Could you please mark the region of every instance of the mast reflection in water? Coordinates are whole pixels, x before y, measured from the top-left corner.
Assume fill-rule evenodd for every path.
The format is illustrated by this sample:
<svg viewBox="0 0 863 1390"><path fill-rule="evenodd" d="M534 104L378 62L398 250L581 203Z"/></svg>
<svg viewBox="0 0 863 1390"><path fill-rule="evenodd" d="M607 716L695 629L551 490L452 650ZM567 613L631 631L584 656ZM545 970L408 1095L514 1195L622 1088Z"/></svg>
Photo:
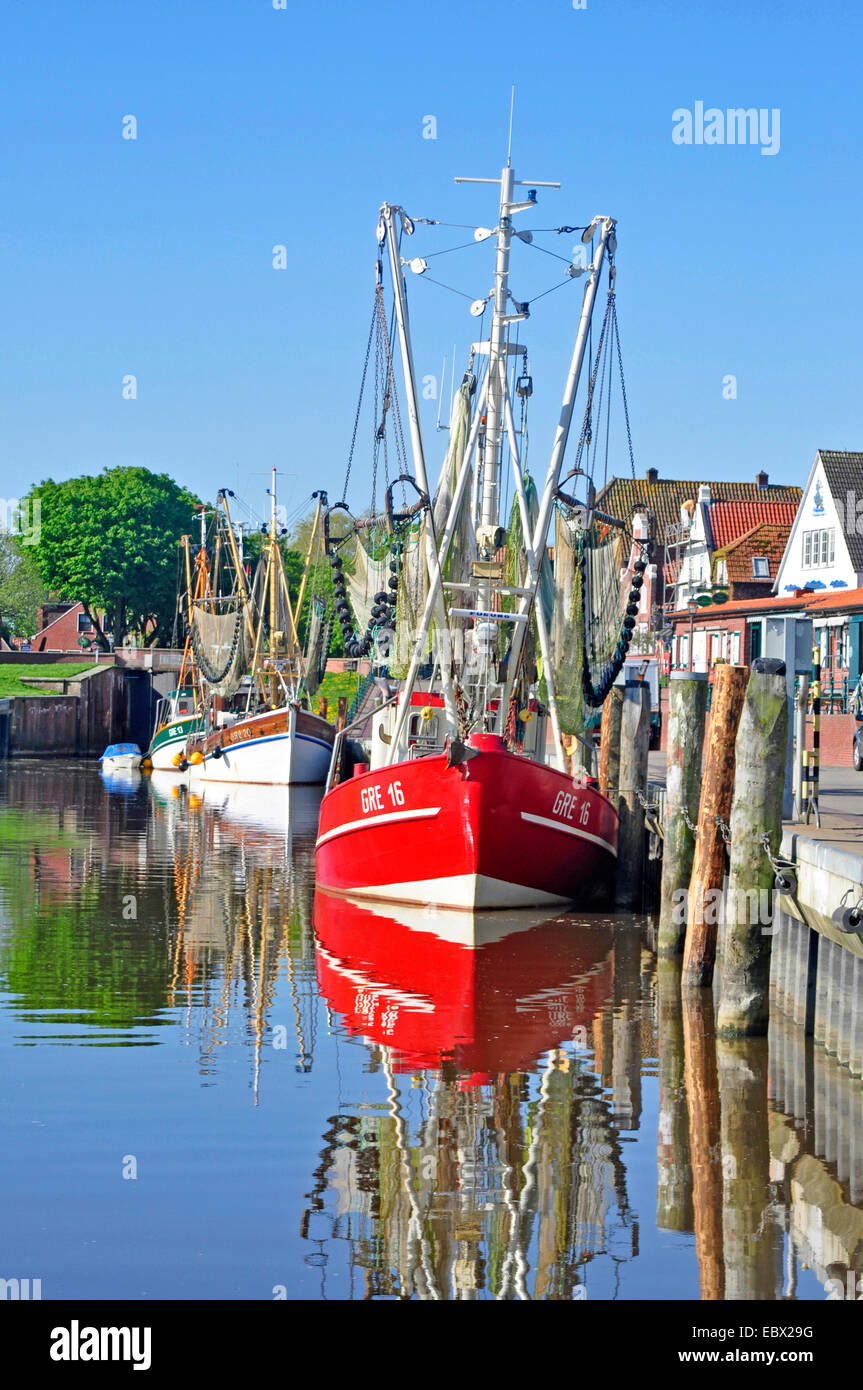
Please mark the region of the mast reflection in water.
<svg viewBox="0 0 863 1390"><path fill-rule="evenodd" d="M406 909L396 918L320 891L314 902L320 991L343 1016L348 1030L369 1040L386 1089L385 1112L348 1117L329 1134L309 1212L326 1212L325 1189L336 1191L332 1229L358 1246L367 1292L427 1297L584 1297L586 1266L623 1243L631 1255L638 1235L628 1208L620 1145L600 1083L585 1061L588 1031L613 992L613 928L521 913L477 915ZM536 1057L543 1059L538 1075L530 1076Z"/></svg>
<svg viewBox="0 0 863 1390"><path fill-rule="evenodd" d="M799 1299L833 1297L863 1276L863 1092L848 1063L804 1035L780 989L769 1041L728 1046L714 1039L711 996L682 1001L675 967L656 964L641 919L379 909L314 890L313 859L319 792L305 789L211 786L191 796L172 774L112 780L81 764L12 762L0 772L0 1169L4 1198L1 1278L41 1278L43 1298ZM778 963L805 957L799 926L784 921L773 945Z"/></svg>

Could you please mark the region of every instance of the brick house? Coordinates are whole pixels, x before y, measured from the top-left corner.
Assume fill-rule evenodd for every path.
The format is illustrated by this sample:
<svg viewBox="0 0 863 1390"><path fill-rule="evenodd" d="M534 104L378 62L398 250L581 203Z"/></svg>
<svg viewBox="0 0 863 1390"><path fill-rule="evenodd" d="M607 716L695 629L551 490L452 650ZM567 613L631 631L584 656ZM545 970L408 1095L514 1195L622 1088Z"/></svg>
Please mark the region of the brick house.
<svg viewBox="0 0 863 1390"><path fill-rule="evenodd" d="M689 636L691 623L694 670L707 671L711 677L717 663L749 665L766 650L770 621L797 614L812 619L813 646L818 646L821 656L822 711L821 732L821 759L824 766L852 767L852 741L857 722L849 710L849 701L863 674L863 587L826 594L798 589L794 593L700 607L691 617L687 610L680 610L672 616L671 668L689 670ZM810 718L809 746L812 746Z"/></svg>
<svg viewBox="0 0 863 1390"><path fill-rule="evenodd" d="M62 651L83 650L98 647L96 628L86 613L83 604L53 599L43 604L39 611L39 629L30 640L31 651Z"/></svg>

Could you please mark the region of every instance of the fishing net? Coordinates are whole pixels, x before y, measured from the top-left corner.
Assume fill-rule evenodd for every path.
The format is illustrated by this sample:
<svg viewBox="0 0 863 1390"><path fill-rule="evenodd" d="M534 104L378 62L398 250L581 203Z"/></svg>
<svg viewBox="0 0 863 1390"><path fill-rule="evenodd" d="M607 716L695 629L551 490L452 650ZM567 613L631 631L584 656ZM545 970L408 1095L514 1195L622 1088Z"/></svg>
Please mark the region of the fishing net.
<svg viewBox="0 0 863 1390"><path fill-rule="evenodd" d="M192 619L191 640L195 659L213 693L220 696L231 696L239 687L248 666L248 627L246 611L242 605L235 603L228 611L216 612L200 607L195 608Z"/></svg>
<svg viewBox="0 0 863 1390"><path fill-rule="evenodd" d="M584 618L581 571L578 562L578 537L575 525L559 511L555 515L554 586L554 599L551 611L550 645L554 667L559 718L563 732L572 735L583 735L585 730L585 703L582 677L583 665Z"/></svg>
<svg viewBox="0 0 863 1390"><path fill-rule="evenodd" d="M306 685L309 695L313 696L319 688L325 671L327 654L329 646L329 626L326 621L327 607L325 601L315 596L312 601L311 608L306 663Z"/></svg>
<svg viewBox="0 0 863 1390"><path fill-rule="evenodd" d="M579 531L578 549L581 595L583 611L583 678L585 698L591 706L601 705L619 671L625 651L622 635L629 590L622 582L627 559L624 533L619 528L597 522Z"/></svg>

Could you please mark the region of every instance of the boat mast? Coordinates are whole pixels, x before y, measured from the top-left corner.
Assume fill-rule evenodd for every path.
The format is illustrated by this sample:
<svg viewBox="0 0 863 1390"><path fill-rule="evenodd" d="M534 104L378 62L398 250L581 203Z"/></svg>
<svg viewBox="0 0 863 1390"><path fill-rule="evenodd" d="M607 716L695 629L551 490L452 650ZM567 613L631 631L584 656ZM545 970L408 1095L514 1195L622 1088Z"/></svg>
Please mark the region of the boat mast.
<svg viewBox="0 0 863 1390"><path fill-rule="evenodd" d="M278 703L278 682L275 666L277 654L277 622L276 529L276 499L277 475L275 464L272 469L271 506L268 565L267 571L269 582L269 626L271 671L270 678L270 690L271 704L274 709Z"/></svg>
<svg viewBox="0 0 863 1390"><path fill-rule="evenodd" d="M586 245L600 229L600 240L587 276L580 318L544 489L532 540L532 547L538 569L544 556L556 492L558 488L589 331L604 258L607 250L612 253L616 248L615 221L608 216L597 216L583 233L582 240ZM523 642L525 623L517 624L514 631L502 706L506 707L512 692ZM521 599L519 613L528 613L533 598L532 594Z"/></svg>
<svg viewBox="0 0 863 1390"><path fill-rule="evenodd" d="M380 245L387 240L394 294L394 303L402 363L416 481L421 492L431 499L419 418L419 409L404 280L395 225L395 215L403 210L392 205L384 204L381 209ZM430 512L424 528L427 567L436 623L442 693L444 698L447 724L452 735L456 735L458 726L453 680L453 664L451 640L443 599L437 549ZM419 643L410 667L408 687L412 688L421 656ZM397 740L394 736L392 753L395 757ZM405 695L406 706L410 705L410 695ZM400 718L398 729L399 735L404 721Z"/></svg>

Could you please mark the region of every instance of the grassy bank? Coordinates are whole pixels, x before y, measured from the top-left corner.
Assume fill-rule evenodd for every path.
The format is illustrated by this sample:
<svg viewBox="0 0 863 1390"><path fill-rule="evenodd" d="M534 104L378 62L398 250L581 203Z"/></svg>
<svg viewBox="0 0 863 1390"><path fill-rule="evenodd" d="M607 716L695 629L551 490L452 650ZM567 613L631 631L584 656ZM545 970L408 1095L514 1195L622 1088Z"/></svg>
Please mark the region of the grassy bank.
<svg viewBox="0 0 863 1390"><path fill-rule="evenodd" d="M349 706L356 694L363 676L358 676L356 672L350 673L329 672L325 676L318 691L310 703L312 708L317 711L321 696L328 700L327 718L334 723L338 712L338 701L340 697L346 696Z"/></svg>
<svg viewBox="0 0 863 1390"><path fill-rule="evenodd" d="M95 663L91 660L82 662L65 662L44 664L21 662L0 665L0 698L10 698L20 696L40 696L48 698L53 697L56 693L25 684L22 679L37 677L54 678L68 678L91 668Z"/></svg>

